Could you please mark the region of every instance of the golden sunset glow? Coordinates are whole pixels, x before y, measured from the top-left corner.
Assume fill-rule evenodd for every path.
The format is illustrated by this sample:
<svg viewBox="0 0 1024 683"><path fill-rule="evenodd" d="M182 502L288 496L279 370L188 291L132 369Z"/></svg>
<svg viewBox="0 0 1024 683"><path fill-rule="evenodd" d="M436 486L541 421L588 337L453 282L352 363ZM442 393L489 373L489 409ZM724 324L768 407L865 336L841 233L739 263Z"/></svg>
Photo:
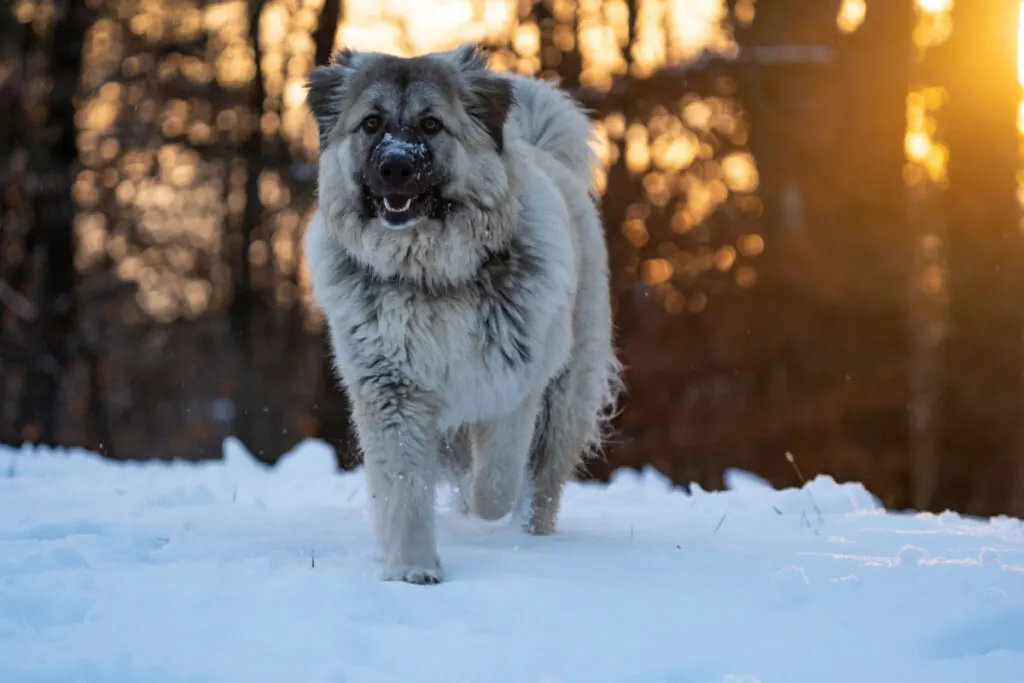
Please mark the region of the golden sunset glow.
<svg viewBox="0 0 1024 683"><path fill-rule="evenodd" d="M638 0L635 44L629 45L629 10L625 0L553 0L549 4L556 25L554 47L563 52L578 47L582 61L581 83L601 90L610 87L613 76L624 74L629 50L635 75L648 76L665 64L682 62L708 50L728 54L736 49L725 25L727 12L721 0L696 0L669 2L665 0ZM503 42L511 37L512 50L500 51L495 57L495 67L533 74L539 72L541 60L540 29L532 20L519 18L523 8L517 0L382 0L344 0L343 20L338 30L337 44L407 56L450 47L465 41Z"/></svg>
<svg viewBox="0 0 1024 683"><path fill-rule="evenodd" d="M867 6L866 0L843 0L837 18L837 25L842 33L851 33L855 31L859 28L866 18Z"/></svg>
<svg viewBox="0 0 1024 683"><path fill-rule="evenodd" d="M76 220L79 266L88 270L112 258L119 274L140 284L139 305L144 312L161 320L198 315L231 300L230 272L224 265L202 270L200 252L226 253L225 225L240 225L246 202L246 166L242 158L227 162L204 157L204 145L241 145L258 126L267 145L315 165L318 132L305 104L304 78L314 61L314 36L324 0L268 0L260 18L260 68L265 95L261 115L255 115L248 95L256 70L248 23L250 4L244 0L162 2L143 0L133 15L114 2L91 29L85 49L84 94L77 116L82 170L73 189L82 212ZM344 0L334 45L408 55L443 49L468 41L481 41L494 47L494 68L549 76L567 54L579 51L579 85L597 92L609 90L618 77L650 77L667 65L680 64L708 51L729 57L737 52L723 0L637 0L632 44L626 0L549 0L550 24L539 25L519 0ZM684 237L734 197L738 210L755 217L761 212L758 165L746 146L749 131L736 97L687 95L640 118L611 110L596 118L599 190L606 191L609 169L619 162L640 189L645 210L635 209L619 225L609 226L640 251L651 241L649 210L667 211L670 236ZM308 301L308 282L298 245L311 207L293 195L295 183L270 166L257 179L265 223L254 232L249 261L279 279L275 296L278 302ZM948 151L936 133L946 92L935 84L914 84L907 98L904 177L909 185L946 183ZM756 280L751 264L732 265L736 257L761 253L763 238L748 234L733 252L646 254L630 264L632 276L661 288L666 311L693 310L690 300L671 293L676 277L709 270L736 272L736 282L747 287ZM920 54L944 42L950 33L953 0L917 0L913 45ZM151 68L138 40L204 41L204 54L171 54ZM878 0L842 0L835 21L841 33L857 32ZM200 88L214 83L226 94L216 102L162 93L166 84L179 81ZM154 128L164 140L157 146L116 133L127 121ZM138 239L129 237L127 224L112 223L103 208L111 203L135 216ZM19 0L13 9L19 21L38 21L41 3ZM747 25L756 18L758 2L737 2L735 21ZM1024 24L1022 20L1017 76L1024 85ZM120 69L128 78L121 82L111 76Z"/></svg>
<svg viewBox="0 0 1024 683"><path fill-rule="evenodd" d="M160 321L199 315L231 300L231 274L222 264L205 273L200 253L229 253L226 226L239 226L244 219L247 167L242 157L228 163L207 161L199 150L210 144L242 144L258 126L266 145L282 145L293 155L315 163L318 132L305 104L304 78L314 62L314 37L324 0L268 0L259 19L260 67L265 98L259 117L246 99L257 70L250 38L248 1L232 0L209 4L193 0L171 3L143 0L135 14L99 19L86 44L84 83L91 90L78 112L80 154L85 166L74 187L82 212L76 222L79 267L89 269L113 258L120 276L139 284L138 307ZM477 40L496 47L492 62L496 69L539 75L558 64L563 53L580 52L580 84L598 91L610 89L617 76L649 77L666 65L682 63L708 51L730 56L736 51L722 0L638 0L634 41L630 45L629 8L625 0L550 0L552 45L542 46L541 29L519 0L344 0L333 45L409 56ZM647 203L673 210L672 229L681 235L705 219L733 194L756 193L759 176L752 156L742 149L719 156L714 140L723 136L742 146L747 136L737 105L729 98L689 98L644 120L629 120L615 112L597 120L598 188L605 190L607 170L621 159L641 184ZM264 224L254 229L248 257L253 267L274 274L277 303L309 302L309 282L298 245L311 206L296 204L289 181L270 166L257 179ZM129 75L145 70L149 55L128 53L124 29L144 40L207 40L206 55L169 55L158 64L158 79L119 83L110 77L120 68ZM690 258L677 254L640 267L651 282L671 288L672 273L731 266L731 256ZM228 96L218 103L179 97L161 99L160 88L178 78L199 87L215 82ZM158 148L118 138L118 125L130 119L156 127L165 140ZM138 235L129 238L127 225L111 224L102 209L108 201L136 215ZM644 219L636 216L622 227L632 243L643 243ZM24 21L36 21L37 2L19 0L15 14ZM668 297L668 309L683 311L679 298ZM112 13L123 13L124 4L110 3ZM318 315L306 305L312 321Z"/></svg>
<svg viewBox="0 0 1024 683"><path fill-rule="evenodd" d="M1019 11L1018 22L1017 57L1018 84L1024 87L1024 1L1022 1Z"/></svg>
<svg viewBox="0 0 1024 683"><path fill-rule="evenodd" d="M928 181L942 187L947 182L948 148L936 138L938 114L948 95L944 87L926 84L913 85L907 99L907 130L904 144L907 161L903 175L908 185L915 186L924 181ZM955 0L914 0L917 18L912 37L917 59L921 60L927 51L940 45L948 38L952 27L950 14Z"/></svg>
<svg viewBox="0 0 1024 683"><path fill-rule="evenodd" d="M908 97L907 110L907 129L905 149L908 162L903 175L910 185L915 185L926 178L942 187L945 183L948 160L948 148L935 138L937 115L947 96L945 89L937 86L921 85L913 89ZM952 29L951 14L955 0L915 0L918 20L913 33L914 44L920 57L924 52L941 44L948 38ZM1024 1L1019 8L1017 63L1018 85L1024 85ZM1024 100L1018 110L1018 130L1024 133ZM1024 207L1024 183L1020 195Z"/></svg>

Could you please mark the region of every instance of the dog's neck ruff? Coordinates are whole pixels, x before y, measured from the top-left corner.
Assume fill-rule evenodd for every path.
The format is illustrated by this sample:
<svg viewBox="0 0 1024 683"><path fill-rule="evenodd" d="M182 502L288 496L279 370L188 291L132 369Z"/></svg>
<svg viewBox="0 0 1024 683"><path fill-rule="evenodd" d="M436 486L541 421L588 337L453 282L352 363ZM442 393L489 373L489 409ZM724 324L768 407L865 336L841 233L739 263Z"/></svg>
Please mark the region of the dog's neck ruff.
<svg viewBox="0 0 1024 683"><path fill-rule="evenodd" d="M382 274L371 265L362 261L342 246L339 252L340 261L337 266L339 273L356 276L377 285L389 286L411 291L435 298L450 296L480 280L486 270L510 262L511 256L511 245L502 245L494 247L482 247L478 265L470 277L457 279L441 277L431 277L425 274L418 277L402 274Z"/></svg>

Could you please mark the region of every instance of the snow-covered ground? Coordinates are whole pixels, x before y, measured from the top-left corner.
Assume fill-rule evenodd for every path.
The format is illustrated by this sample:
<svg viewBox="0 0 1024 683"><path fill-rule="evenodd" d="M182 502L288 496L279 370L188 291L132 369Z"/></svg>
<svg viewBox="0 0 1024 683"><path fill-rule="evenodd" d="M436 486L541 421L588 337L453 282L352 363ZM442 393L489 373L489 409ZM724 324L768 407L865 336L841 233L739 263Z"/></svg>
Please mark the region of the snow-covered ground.
<svg viewBox="0 0 1024 683"><path fill-rule="evenodd" d="M567 493L559 535L531 538L508 521L491 524L458 516L442 496L440 542L448 580L437 587L380 582L361 474L337 474L326 446L307 441L271 471L259 465L235 442L227 442L224 461L200 465L114 464L84 452L0 451L0 682L11 683L1000 683L1024 681L1024 525L1018 520L885 513L862 487L820 478L800 490L773 491L748 475L735 474L730 492L683 494L654 473L621 472L610 486L573 484Z"/></svg>

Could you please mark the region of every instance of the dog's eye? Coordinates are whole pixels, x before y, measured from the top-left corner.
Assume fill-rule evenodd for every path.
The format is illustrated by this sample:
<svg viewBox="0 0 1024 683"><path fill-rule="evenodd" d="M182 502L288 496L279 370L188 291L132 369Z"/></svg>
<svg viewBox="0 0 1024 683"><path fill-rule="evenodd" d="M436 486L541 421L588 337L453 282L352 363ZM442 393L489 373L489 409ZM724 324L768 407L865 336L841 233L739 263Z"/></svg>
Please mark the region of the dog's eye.
<svg viewBox="0 0 1024 683"><path fill-rule="evenodd" d="M423 119L420 124L423 132L427 134L433 134L439 132L443 126L437 118L427 116Z"/></svg>
<svg viewBox="0 0 1024 683"><path fill-rule="evenodd" d="M376 115L369 115L361 121L361 127L365 132L372 133L377 131L381 125L381 118Z"/></svg>

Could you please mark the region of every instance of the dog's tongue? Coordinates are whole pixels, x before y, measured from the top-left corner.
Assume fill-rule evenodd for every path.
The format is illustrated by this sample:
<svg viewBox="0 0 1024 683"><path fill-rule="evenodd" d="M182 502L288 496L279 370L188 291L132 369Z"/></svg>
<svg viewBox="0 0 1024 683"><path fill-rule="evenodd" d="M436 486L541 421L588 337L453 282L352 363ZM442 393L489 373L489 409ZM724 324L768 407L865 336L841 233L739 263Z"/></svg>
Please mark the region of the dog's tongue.
<svg viewBox="0 0 1024 683"><path fill-rule="evenodd" d="M406 211L411 207L412 201L412 197L405 197L398 195L391 196L384 196L384 202L385 208L389 211L397 213Z"/></svg>

